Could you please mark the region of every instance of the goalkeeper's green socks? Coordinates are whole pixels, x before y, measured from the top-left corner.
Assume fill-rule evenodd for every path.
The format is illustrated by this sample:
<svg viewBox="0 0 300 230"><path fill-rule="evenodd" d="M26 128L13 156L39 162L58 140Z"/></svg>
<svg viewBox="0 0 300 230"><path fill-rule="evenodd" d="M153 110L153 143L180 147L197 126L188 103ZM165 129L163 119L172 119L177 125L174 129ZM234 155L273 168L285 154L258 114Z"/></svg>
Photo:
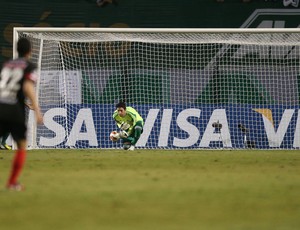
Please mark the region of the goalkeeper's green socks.
<svg viewBox="0 0 300 230"><path fill-rule="evenodd" d="M135 129L134 136L134 141L133 139L132 143L134 146L140 137L141 135L141 129L137 128L139 129Z"/></svg>

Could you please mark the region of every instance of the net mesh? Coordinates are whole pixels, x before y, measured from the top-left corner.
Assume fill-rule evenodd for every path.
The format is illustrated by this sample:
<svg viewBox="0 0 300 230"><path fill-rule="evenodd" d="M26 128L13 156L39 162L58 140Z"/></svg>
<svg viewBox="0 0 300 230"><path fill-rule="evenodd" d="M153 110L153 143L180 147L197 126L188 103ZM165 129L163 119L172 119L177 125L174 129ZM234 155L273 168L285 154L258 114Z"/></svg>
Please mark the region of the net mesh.
<svg viewBox="0 0 300 230"><path fill-rule="evenodd" d="M121 143L112 143L109 139L109 133L117 128L112 119L112 114L118 101L122 100L139 111L145 122L144 131L136 147L145 148L257 148L263 149L274 148L283 148L288 149L299 148L300 142L298 115L300 94L299 61L300 33L269 32L265 33L229 32L204 33L200 32L157 33L113 32L19 32L18 36L26 36L33 41L33 61L40 63L40 81L38 87L39 102L45 114L45 125L37 129L32 138L31 147L46 148L64 148L68 147L81 148L119 148Z"/></svg>

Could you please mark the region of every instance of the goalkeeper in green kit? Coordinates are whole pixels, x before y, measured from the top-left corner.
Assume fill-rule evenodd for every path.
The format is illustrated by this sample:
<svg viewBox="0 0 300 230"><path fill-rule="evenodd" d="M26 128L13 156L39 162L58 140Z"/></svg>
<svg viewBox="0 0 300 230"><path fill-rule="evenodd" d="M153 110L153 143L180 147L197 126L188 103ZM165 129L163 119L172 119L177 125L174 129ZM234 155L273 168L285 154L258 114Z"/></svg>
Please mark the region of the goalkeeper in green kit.
<svg viewBox="0 0 300 230"><path fill-rule="evenodd" d="M121 129L120 134L120 138L122 139L123 143L123 148L126 150L134 150L135 147L134 147L138 140L139 140L140 136L143 131L143 127L144 123L143 119L137 111L133 108L129 106L126 106L125 102L120 102L116 105L116 109L113 114L113 118L116 122L117 126Z"/></svg>

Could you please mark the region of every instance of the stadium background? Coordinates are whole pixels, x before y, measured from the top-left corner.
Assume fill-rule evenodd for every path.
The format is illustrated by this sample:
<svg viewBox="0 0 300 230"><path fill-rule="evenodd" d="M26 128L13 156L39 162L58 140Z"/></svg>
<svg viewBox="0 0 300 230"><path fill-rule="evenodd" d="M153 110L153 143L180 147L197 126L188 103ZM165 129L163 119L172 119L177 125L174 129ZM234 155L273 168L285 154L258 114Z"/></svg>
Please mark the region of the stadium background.
<svg viewBox="0 0 300 230"><path fill-rule="evenodd" d="M0 0L1 7L0 12L1 17L0 24L0 43L1 49L0 62L4 59L12 56L12 28L16 26L37 27L114 27L169 28L224 28L257 27L263 20L273 22L271 27L277 26L294 28L299 26L300 9L291 6L283 7L283 0L251 0L247 3L242 0L224 0L224 2L218 2L218 0L185 1L179 0L157 0L153 1L139 0L118 0L118 5L109 4L104 7L98 7L95 0L67 0L63 1L57 0L48 1L44 0L29 0L25 1L11 0ZM261 14L250 24L246 22L256 10L262 11L267 10L271 12L265 15ZM274 24L276 21L281 23ZM287 12L293 12L288 15Z"/></svg>

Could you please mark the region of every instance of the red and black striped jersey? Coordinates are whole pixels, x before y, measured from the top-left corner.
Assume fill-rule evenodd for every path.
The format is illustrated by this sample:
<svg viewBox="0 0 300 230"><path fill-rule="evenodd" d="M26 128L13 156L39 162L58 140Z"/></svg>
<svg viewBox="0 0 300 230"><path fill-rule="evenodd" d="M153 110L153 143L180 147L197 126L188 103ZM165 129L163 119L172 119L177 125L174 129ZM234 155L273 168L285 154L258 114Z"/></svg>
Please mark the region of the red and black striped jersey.
<svg viewBox="0 0 300 230"><path fill-rule="evenodd" d="M25 80L36 81L38 75L35 73L36 67L34 64L23 58L17 58L19 59L10 60L4 63L1 70L0 75L0 121L9 122L16 122L21 123L25 122L25 102L24 104L25 96L23 90L23 85Z"/></svg>
<svg viewBox="0 0 300 230"><path fill-rule="evenodd" d="M25 99L24 94L22 89L23 87L24 80L30 80L35 82L37 78L36 69L35 65L29 61L23 58L19 58L11 60L4 63L1 70L0 79L0 103L9 104L14 104L18 103L23 104Z"/></svg>

